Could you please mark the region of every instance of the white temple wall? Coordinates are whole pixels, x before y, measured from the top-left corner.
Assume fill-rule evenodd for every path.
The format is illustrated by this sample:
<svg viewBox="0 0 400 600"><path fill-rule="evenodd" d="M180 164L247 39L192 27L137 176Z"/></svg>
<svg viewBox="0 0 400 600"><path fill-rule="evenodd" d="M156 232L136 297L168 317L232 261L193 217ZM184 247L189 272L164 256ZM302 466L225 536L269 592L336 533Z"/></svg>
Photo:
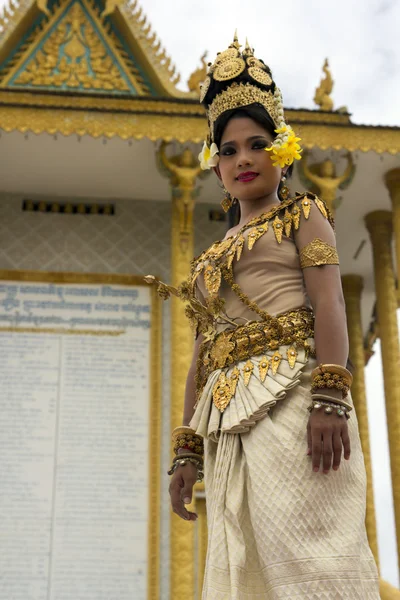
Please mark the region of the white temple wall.
<svg viewBox="0 0 400 600"><path fill-rule="evenodd" d="M170 222L171 207L169 203L142 201L115 201L115 215L88 215L30 212L22 210L24 197L0 194L0 270L32 270L143 275L152 273L169 282L170 268ZM160 551L161 573L160 582L161 600L169 600L169 503L167 471L170 459L169 452L162 452L161 479L161 546ZM169 373L170 317L169 306L166 302L163 309L163 367L162 448L169 448L170 440L169 411L170 407ZM216 206L201 204L195 208L195 255L199 253L213 241L223 238L227 223L209 221L209 210ZM39 198L51 203L54 198ZM107 203L102 199L99 204Z"/></svg>

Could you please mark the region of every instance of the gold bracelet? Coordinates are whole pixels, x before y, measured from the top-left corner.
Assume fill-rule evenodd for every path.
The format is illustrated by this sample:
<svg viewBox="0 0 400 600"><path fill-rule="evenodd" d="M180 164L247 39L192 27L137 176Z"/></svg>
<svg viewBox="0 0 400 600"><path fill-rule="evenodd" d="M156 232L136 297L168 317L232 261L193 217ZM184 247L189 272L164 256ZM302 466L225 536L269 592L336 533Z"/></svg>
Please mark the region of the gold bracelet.
<svg viewBox="0 0 400 600"><path fill-rule="evenodd" d="M179 450L183 448L193 452L200 455L204 454L204 443L203 438L199 435L191 428L187 426L181 426L174 429L172 433L172 438L174 453L178 454Z"/></svg>
<svg viewBox="0 0 400 600"><path fill-rule="evenodd" d="M341 376L346 379L349 386L350 387L352 383L353 377L350 371L345 367L341 365L331 364L322 364L322 363L314 369L311 374L312 379L318 375L326 373L330 373L333 375L335 374Z"/></svg>
<svg viewBox="0 0 400 600"><path fill-rule="evenodd" d="M323 376L317 375L314 379L311 386L311 392L313 393L319 390L330 389L334 388L340 390L342 393L342 397L346 398L350 388L347 383L343 378L336 374L332 375L325 373Z"/></svg>

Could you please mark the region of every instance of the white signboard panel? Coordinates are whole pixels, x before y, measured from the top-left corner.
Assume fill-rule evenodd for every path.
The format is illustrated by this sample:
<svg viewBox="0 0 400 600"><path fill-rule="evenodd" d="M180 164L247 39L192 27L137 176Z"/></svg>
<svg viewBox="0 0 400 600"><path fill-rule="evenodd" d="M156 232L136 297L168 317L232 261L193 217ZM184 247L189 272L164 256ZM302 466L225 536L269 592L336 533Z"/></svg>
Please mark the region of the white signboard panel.
<svg viewBox="0 0 400 600"><path fill-rule="evenodd" d="M0 555L0 600L147 600L149 500L148 458L150 433L150 396L151 306L150 289L144 286L95 283L55 283L20 281L0 281Z"/></svg>

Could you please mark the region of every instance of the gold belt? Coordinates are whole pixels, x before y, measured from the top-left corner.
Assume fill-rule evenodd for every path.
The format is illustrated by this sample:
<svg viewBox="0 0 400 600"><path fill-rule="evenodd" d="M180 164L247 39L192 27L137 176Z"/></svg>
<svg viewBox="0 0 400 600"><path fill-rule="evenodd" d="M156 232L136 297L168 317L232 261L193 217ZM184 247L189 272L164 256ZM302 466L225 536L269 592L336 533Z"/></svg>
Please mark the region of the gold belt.
<svg viewBox="0 0 400 600"><path fill-rule="evenodd" d="M208 373L229 366L234 363L245 360L253 356L263 354L268 350L275 350L284 345L306 348L313 355L313 348L305 341L314 336L314 316L311 310L306 308L301 308L272 318L267 321L254 321L238 327L233 330L226 330L217 335L209 351L209 362L207 366Z"/></svg>
<svg viewBox="0 0 400 600"><path fill-rule="evenodd" d="M253 321L232 329L226 330L216 335L212 343L203 342L198 358L195 378L196 386L196 407L208 377L214 370L226 368L233 364L264 353L269 350L277 350L280 346L288 345L288 359L290 364L296 360L297 353L296 348L304 348L310 356L315 356L315 348L308 344L307 339L314 337L314 316L311 310L307 308L300 308L265 320Z"/></svg>

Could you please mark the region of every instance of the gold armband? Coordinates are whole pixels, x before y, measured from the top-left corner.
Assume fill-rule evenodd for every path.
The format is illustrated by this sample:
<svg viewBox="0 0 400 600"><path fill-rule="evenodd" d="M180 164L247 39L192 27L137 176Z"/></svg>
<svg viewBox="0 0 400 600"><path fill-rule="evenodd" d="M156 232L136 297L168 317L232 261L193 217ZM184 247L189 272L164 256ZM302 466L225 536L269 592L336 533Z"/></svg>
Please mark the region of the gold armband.
<svg viewBox="0 0 400 600"><path fill-rule="evenodd" d="M319 238L315 238L300 250L300 265L302 269L313 266L330 265L339 265L339 259L336 248L330 245Z"/></svg>

